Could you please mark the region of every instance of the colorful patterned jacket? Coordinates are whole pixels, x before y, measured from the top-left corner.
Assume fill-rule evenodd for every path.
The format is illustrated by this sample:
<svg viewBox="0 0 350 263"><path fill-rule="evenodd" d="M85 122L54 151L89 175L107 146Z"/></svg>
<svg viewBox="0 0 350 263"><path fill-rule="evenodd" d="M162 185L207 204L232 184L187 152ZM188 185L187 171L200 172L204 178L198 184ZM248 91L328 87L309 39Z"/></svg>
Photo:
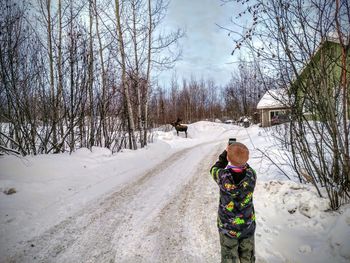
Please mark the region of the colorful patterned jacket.
<svg viewBox="0 0 350 263"><path fill-rule="evenodd" d="M242 239L254 235L256 225L254 208L253 203L253 193L256 182L256 172L247 164L243 171L238 172L233 169L226 167L228 163L226 149L219 157L219 159L211 169L210 172L213 178L219 186L220 190L220 199L218 211L218 227L220 232L232 238Z"/></svg>

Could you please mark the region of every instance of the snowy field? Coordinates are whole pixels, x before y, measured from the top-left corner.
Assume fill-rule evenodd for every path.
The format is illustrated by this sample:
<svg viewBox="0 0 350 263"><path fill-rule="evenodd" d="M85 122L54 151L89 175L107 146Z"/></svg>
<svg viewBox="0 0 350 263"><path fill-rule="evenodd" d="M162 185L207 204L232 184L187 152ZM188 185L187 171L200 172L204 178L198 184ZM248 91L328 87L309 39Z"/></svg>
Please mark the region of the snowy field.
<svg viewBox="0 0 350 263"><path fill-rule="evenodd" d="M109 150L100 148L81 149L72 154L48 155L21 158L10 156L0 157L0 262L98 262L220 262L220 248L216 224L218 197L218 187L209 175L209 170L219 154L224 150L229 137L236 137L238 141L245 143L251 151L250 165L257 171L258 181L254 196L257 222L256 239L256 252L257 262L275 263L279 262L298 263L341 263L350 262L350 204L337 212L329 212L327 199L319 197L311 185L300 185L283 159L278 157L282 152L271 135L272 131L253 126L246 129L238 126L208 122L198 122L190 125L187 139L182 132L178 138L175 131L166 132L156 131L155 142L146 148L135 151L126 150L112 155ZM271 156L293 180L288 180L279 169L263 156L262 152ZM13 187L17 193L4 194Z"/></svg>

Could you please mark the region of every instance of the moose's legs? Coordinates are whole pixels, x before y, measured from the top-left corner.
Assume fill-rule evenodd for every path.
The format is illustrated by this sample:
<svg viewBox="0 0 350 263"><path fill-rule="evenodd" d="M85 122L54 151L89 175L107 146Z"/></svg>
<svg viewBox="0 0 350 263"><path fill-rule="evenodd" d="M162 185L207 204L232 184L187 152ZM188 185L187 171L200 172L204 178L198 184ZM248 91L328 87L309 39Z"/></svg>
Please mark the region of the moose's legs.
<svg viewBox="0 0 350 263"><path fill-rule="evenodd" d="M177 135L178 136L179 136L179 132L185 132L186 139L187 137L187 129L185 130L176 129Z"/></svg>

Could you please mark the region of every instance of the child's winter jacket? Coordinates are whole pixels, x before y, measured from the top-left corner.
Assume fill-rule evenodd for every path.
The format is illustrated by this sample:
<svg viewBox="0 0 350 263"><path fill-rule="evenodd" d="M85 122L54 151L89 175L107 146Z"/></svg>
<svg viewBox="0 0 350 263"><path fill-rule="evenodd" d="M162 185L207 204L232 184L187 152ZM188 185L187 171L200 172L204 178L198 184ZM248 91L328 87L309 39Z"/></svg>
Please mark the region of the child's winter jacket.
<svg viewBox="0 0 350 263"><path fill-rule="evenodd" d="M232 168L226 167L228 163L226 149L219 157L219 159L211 169L210 171L213 178L219 186L220 190L220 199L218 211L218 227L220 232L232 238L241 239L254 235L256 225L254 208L253 203L253 193L256 182L256 172L247 164L245 168L242 172L236 172Z"/></svg>

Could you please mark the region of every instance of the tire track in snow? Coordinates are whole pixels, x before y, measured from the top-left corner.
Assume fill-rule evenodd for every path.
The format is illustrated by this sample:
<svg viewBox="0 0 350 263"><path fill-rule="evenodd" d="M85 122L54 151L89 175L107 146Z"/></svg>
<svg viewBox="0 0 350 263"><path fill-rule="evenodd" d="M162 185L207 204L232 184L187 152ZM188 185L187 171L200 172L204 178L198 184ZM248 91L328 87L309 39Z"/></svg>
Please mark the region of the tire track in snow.
<svg viewBox="0 0 350 263"><path fill-rule="evenodd" d="M181 202L184 192L190 192L191 182L198 173L199 168L203 169L208 165L206 156L210 156L214 145L212 141L193 148L189 156L179 159L173 166L168 168L171 177L175 177L172 182L163 182L160 190L168 189L168 193L159 198L157 206L150 211L146 219L143 218L142 223L138 220L129 223L132 229L140 229L136 232L131 232L124 236L116 236L116 247L120 247L124 244L126 247L119 249L114 262L170 262L184 262L170 256L167 250L163 250L160 256L160 251L159 244L166 244L166 240L162 239L160 233L165 234L181 225L181 220L176 220L177 216L176 208L172 209L174 199ZM178 244L183 243L184 236L180 236L174 241ZM164 212L170 217L162 220L158 220ZM148 209L152 206L150 201L147 205ZM171 185L171 189L163 186ZM176 175L176 169L180 171ZM205 175L208 176L208 170ZM215 144L219 143L216 140ZM174 220L168 220L169 218ZM171 245L169 248L172 249Z"/></svg>
<svg viewBox="0 0 350 263"><path fill-rule="evenodd" d="M129 240L122 235L126 232L136 233L134 228L140 220L134 217L138 215L129 206L138 201L137 197L147 186L147 182L153 178L164 174L164 171L181 160L185 160L187 154L194 150L209 144L213 144L213 142L207 142L175 153L154 168L149 170L142 176L138 180L134 180L118 191L96 202L91 204L72 216L46 231L41 235L20 245L16 254L8 258L6 262L115 262L115 257L123 251L123 244L118 243L118 240ZM127 258L125 262L131 262Z"/></svg>
<svg viewBox="0 0 350 263"><path fill-rule="evenodd" d="M219 197L217 187L209 173L210 168L217 158L218 154L221 153L224 147L222 144L209 155L201 161L204 165L199 166L191 179L182 189L178 198L171 201L161 210L154 223L148 230L153 237L154 253L148 258L158 259L154 262L220 262L220 248L216 223L218 199Z"/></svg>

